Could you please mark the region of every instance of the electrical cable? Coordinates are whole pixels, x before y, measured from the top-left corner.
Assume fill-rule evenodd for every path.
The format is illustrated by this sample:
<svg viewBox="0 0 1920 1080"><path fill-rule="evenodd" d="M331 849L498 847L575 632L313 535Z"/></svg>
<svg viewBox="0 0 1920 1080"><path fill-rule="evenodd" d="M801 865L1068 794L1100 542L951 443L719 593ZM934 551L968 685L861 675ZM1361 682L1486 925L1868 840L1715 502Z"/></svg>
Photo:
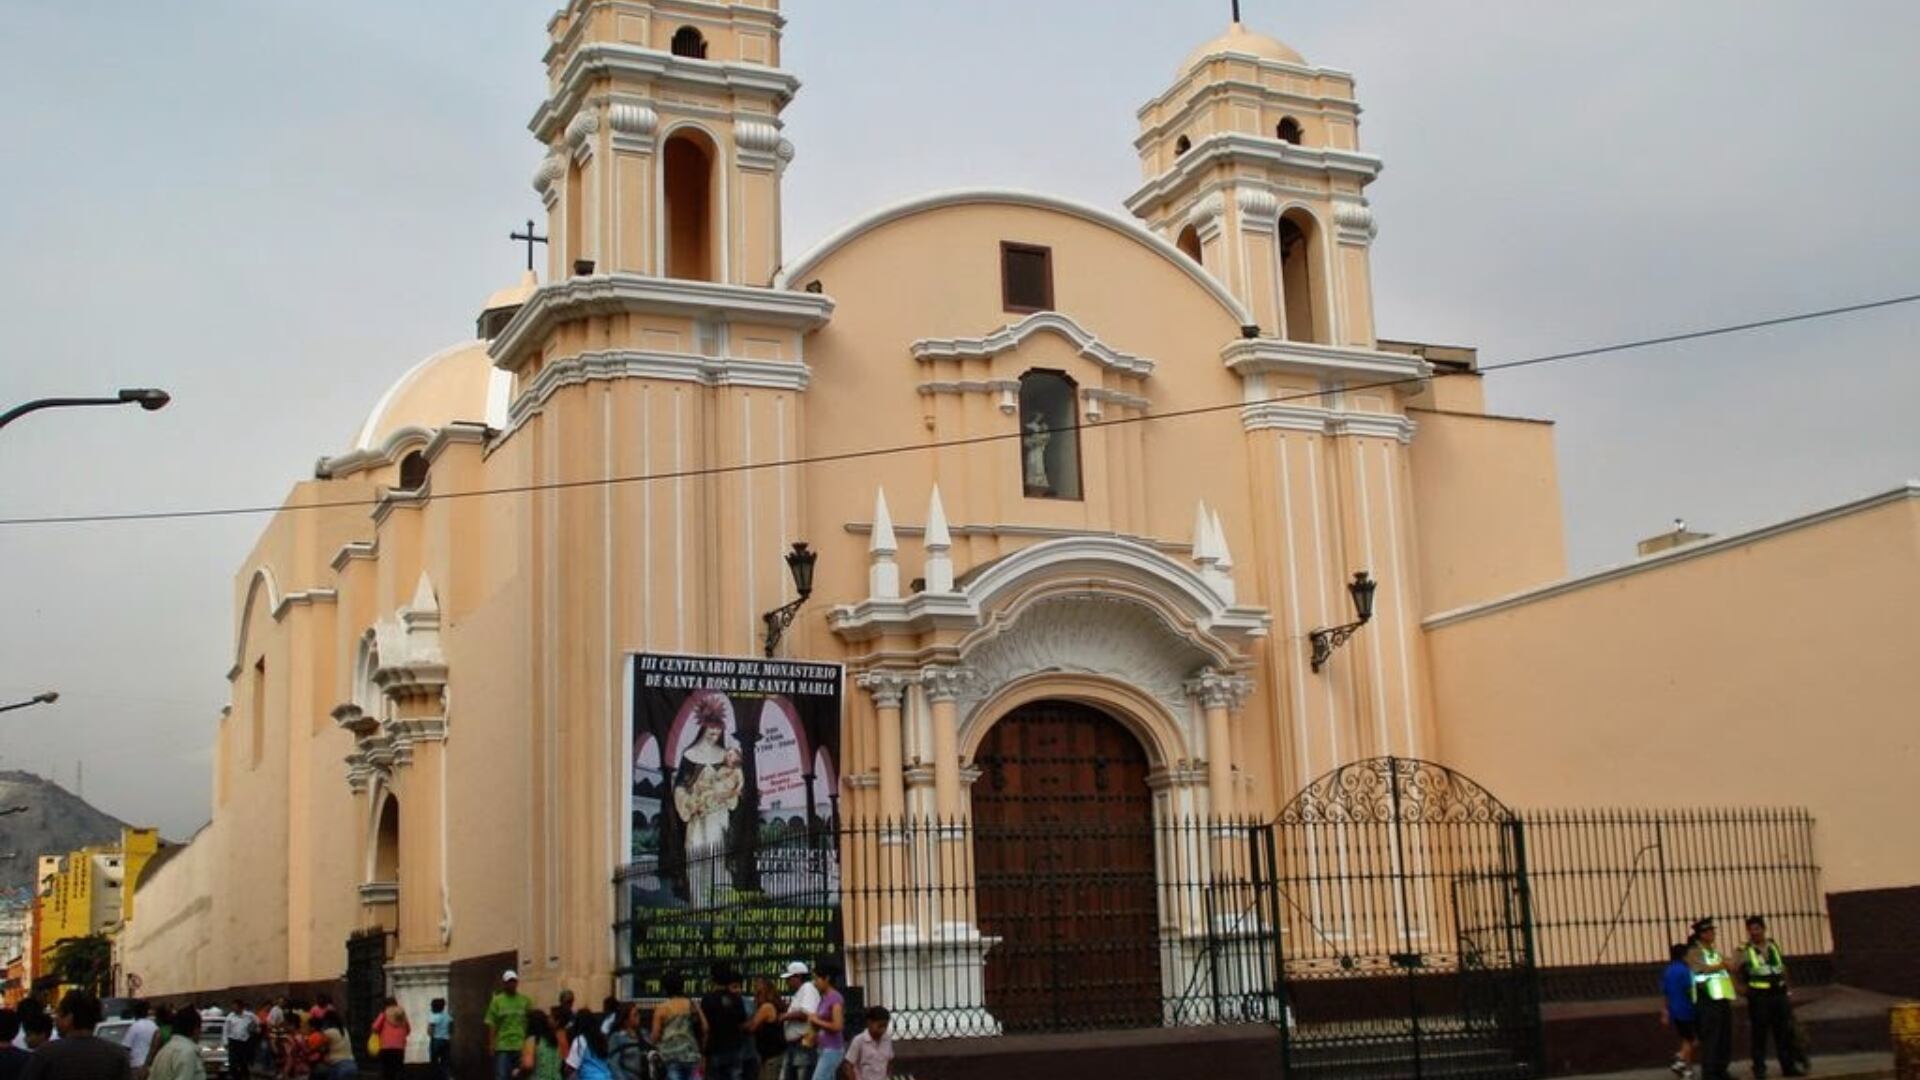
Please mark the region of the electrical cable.
<svg viewBox="0 0 1920 1080"><path fill-rule="evenodd" d="M796 458L567 481L542 482L428 494L427 501L490 497L694 478L839 463L1021 439L1025 433L1016 430L965 436L927 442L847 450ZM1734 334L1920 302L1920 292L1871 301L1488 364L1469 372L1437 372L1431 376L1404 376L1342 386L1340 393L1386 388L1459 375L1493 373ZM0 526L70 525L200 519L377 506L383 498L359 498L299 504L267 504L198 509L0 518ZM1059 430L1083 431L1178 419L1327 396L1328 391L1312 390L1277 396L1259 401L1234 401L1092 422L1082 420Z"/></svg>

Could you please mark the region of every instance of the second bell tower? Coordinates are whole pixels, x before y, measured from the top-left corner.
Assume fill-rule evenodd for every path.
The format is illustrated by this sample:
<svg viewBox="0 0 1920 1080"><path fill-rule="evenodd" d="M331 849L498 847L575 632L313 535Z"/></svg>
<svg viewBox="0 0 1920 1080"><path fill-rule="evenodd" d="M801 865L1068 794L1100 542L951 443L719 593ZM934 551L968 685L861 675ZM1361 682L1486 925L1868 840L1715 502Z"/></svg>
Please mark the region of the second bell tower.
<svg viewBox="0 0 1920 1080"><path fill-rule="evenodd" d="M782 137L780 113L798 88L798 81L778 68L782 19L775 0L719 4L698 0L572 0L549 22L549 96L530 126L548 150L533 180L549 211L550 281L592 273L623 273L746 286L768 286L781 264L780 184L793 147Z"/></svg>

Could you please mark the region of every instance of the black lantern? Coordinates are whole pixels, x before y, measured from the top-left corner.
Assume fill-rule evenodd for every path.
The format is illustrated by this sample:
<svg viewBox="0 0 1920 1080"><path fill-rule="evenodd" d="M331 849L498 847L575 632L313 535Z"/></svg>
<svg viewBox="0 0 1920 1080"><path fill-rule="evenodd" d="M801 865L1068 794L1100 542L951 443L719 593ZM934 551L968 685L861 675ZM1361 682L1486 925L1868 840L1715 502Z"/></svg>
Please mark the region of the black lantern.
<svg viewBox="0 0 1920 1080"><path fill-rule="evenodd" d="M1356 621L1339 626L1312 630L1309 634L1311 649L1311 667L1314 672L1320 672L1331 657L1334 650L1346 643L1353 633L1371 620L1377 583L1367 571L1355 572L1348 588L1356 616Z"/></svg>
<svg viewBox="0 0 1920 1080"><path fill-rule="evenodd" d="M786 627L790 626L795 616L811 595L817 555L804 540L793 543L785 558L797 595L796 600L763 614L766 630L764 646L766 658L772 659Z"/></svg>

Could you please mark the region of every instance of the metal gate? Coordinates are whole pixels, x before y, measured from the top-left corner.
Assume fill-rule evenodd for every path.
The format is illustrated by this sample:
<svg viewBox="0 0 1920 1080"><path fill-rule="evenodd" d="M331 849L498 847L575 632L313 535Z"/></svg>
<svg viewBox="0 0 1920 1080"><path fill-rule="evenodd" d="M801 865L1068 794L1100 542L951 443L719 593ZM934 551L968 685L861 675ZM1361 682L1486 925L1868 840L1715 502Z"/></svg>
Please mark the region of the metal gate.
<svg viewBox="0 0 1920 1080"><path fill-rule="evenodd" d="M1440 765L1386 756L1352 763L1309 784L1283 811L1275 824L1283 942L1284 1044L1289 1077L1450 1078L1521 1080L1541 1075L1540 1021L1523 827L1516 815L1478 784Z"/></svg>
<svg viewBox="0 0 1920 1080"><path fill-rule="evenodd" d="M364 1048L375 1017L381 1011L387 992L386 966L391 932L378 928L356 932L347 939L347 962L345 982L344 1020L348 1028L349 1039L357 1057L365 1059Z"/></svg>

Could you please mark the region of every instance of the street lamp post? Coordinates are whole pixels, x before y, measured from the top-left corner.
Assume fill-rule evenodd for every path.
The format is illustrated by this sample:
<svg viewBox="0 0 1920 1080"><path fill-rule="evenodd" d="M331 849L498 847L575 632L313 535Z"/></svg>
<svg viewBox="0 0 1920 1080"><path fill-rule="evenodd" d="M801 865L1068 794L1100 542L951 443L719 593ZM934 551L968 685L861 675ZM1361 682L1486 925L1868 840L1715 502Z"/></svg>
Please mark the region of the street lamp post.
<svg viewBox="0 0 1920 1080"><path fill-rule="evenodd" d="M54 691L47 691L35 695L27 700L0 706L0 712L5 712L42 704L52 704L58 700L59 694Z"/></svg>
<svg viewBox="0 0 1920 1080"><path fill-rule="evenodd" d="M53 408L136 404L146 411L154 411L165 407L171 399L166 391L154 388L130 388L119 390L114 397L62 397L38 399L21 404L0 415L0 429L19 417L38 410Z"/></svg>

